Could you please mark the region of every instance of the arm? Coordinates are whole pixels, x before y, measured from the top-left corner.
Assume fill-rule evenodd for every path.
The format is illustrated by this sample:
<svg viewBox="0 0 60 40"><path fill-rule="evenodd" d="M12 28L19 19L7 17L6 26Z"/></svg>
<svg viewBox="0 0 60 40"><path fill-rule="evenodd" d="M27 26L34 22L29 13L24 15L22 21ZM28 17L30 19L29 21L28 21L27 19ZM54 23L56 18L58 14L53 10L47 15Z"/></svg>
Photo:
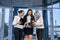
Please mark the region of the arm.
<svg viewBox="0 0 60 40"><path fill-rule="evenodd" d="M21 21L20 23L17 16L15 16L13 21L13 25L16 25L21 23Z"/></svg>
<svg viewBox="0 0 60 40"><path fill-rule="evenodd" d="M41 17L36 23L35 21L35 26L43 26L43 19Z"/></svg>

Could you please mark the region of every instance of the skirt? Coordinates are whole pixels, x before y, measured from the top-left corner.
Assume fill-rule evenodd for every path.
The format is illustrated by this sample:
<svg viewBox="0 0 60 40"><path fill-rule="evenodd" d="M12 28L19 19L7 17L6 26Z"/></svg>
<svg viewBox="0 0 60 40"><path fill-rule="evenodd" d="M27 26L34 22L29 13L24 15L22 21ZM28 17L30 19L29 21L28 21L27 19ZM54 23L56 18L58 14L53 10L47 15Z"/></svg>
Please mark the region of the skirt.
<svg viewBox="0 0 60 40"><path fill-rule="evenodd" d="M33 35L33 27L29 28L26 28L25 26L24 31L24 35Z"/></svg>

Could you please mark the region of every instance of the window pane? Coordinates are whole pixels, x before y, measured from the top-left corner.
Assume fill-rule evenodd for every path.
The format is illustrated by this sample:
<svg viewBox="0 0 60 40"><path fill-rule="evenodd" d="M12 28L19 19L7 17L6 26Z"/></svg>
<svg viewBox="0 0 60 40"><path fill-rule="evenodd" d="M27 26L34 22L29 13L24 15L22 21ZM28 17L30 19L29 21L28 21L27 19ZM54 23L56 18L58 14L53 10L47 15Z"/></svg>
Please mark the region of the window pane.
<svg viewBox="0 0 60 40"><path fill-rule="evenodd" d="M1 25L2 13L2 8L0 8L0 27L1 29Z"/></svg>
<svg viewBox="0 0 60 40"><path fill-rule="evenodd" d="M4 39L7 40L8 38L8 25L9 21L8 23L9 19L9 8L5 8L5 19L4 30Z"/></svg>
<svg viewBox="0 0 60 40"><path fill-rule="evenodd" d="M57 4L53 4L53 8L59 8L59 3L55 3Z"/></svg>

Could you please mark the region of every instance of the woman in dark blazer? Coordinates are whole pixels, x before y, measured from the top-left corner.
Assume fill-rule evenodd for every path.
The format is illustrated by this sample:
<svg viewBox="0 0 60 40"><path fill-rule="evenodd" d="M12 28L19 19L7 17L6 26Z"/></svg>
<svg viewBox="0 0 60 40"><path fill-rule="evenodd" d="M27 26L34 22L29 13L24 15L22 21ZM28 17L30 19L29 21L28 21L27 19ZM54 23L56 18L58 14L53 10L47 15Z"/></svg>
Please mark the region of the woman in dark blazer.
<svg viewBox="0 0 60 40"><path fill-rule="evenodd" d="M32 40L33 30L32 20L33 22L34 20L34 16L32 14L32 10L30 8L27 12L27 13L24 17L25 25L24 32L26 40Z"/></svg>

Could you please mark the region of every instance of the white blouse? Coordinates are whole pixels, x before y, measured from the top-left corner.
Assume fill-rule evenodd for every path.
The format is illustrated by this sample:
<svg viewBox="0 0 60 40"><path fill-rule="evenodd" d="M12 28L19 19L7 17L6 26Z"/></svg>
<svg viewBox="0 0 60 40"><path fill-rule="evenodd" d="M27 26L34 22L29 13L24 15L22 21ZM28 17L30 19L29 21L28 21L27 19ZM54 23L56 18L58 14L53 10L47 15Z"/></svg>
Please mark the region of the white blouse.
<svg viewBox="0 0 60 40"><path fill-rule="evenodd" d="M31 21L31 16L27 16L27 23L30 23Z"/></svg>
<svg viewBox="0 0 60 40"><path fill-rule="evenodd" d="M43 20L41 16L35 23L36 28L40 29L44 28Z"/></svg>
<svg viewBox="0 0 60 40"><path fill-rule="evenodd" d="M19 21L20 21L20 17L19 16L15 16L13 22L14 27L20 28L23 29L24 25L20 25L16 23Z"/></svg>

